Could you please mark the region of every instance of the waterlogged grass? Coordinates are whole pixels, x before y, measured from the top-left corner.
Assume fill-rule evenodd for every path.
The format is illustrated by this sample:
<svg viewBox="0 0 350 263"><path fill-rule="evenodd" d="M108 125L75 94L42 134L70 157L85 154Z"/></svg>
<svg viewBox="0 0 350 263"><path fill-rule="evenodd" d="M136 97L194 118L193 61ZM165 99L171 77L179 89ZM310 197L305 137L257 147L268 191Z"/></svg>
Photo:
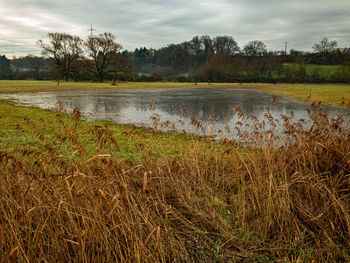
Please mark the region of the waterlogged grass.
<svg viewBox="0 0 350 263"><path fill-rule="evenodd" d="M49 81L18 81L0 80L0 93L29 92L44 92L69 91L76 90L126 88L173 88L196 87L235 87L258 88L265 92L269 92L274 94L291 96L301 100L307 100L311 102L320 102L327 104L343 105L350 104L350 85L346 84L337 84L333 85L329 84L276 84L254 83L245 83L241 84L237 83L211 83L210 85L207 83L197 83L197 86L193 83L152 82L131 82L119 83L114 86L109 83L77 82L61 82L59 86L57 86L57 82Z"/></svg>
<svg viewBox="0 0 350 263"><path fill-rule="evenodd" d="M258 88L265 92L269 92L273 94L280 95L285 95L294 97L300 100L314 102L321 102L324 104L332 104L340 106L350 106L350 85L346 84L333 84L335 85L327 84L267 84L263 83L251 84L246 83L241 85L244 87L253 87Z"/></svg>
<svg viewBox="0 0 350 263"><path fill-rule="evenodd" d="M56 81L30 81L4 80L0 80L0 93L27 92L47 92L81 90L92 89L127 88L172 88L195 87L196 85L193 83L184 83L162 82L123 82L113 85L107 82L103 83L87 82L63 82L62 80L58 86ZM198 86L202 87L211 86L213 87L218 86L237 86L236 84L220 83L209 84L207 83L197 83L197 87Z"/></svg>
<svg viewBox="0 0 350 263"><path fill-rule="evenodd" d="M61 149L66 155L68 155L79 149L77 145L75 148L69 147L68 139L69 135L75 136L80 145L84 145L84 150L91 154L99 147L98 143L101 143L92 134L91 129L97 127L102 132L108 129L115 140L116 144L107 145L109 150L125 159L139 159L146 153L155 156L160 153L172 156L177 156L184 153L183 149L193 142L194 136L171 133L160 133L147 128L140 128L129 125L124 125L112 124L108 121L96 121L90 122L84 121L74 122L70 122L71 114L64 114L31 107L27 107L15 106L0 100L0 147L27 147L29 144L35 146L41 140L49 145L54 145L56 139L62 139L60 132L66 133L67 146ZM204 147L208 144L213 144L199 138L196 142L200 147ZM217 147L222 147L216 143Z"/></svg>

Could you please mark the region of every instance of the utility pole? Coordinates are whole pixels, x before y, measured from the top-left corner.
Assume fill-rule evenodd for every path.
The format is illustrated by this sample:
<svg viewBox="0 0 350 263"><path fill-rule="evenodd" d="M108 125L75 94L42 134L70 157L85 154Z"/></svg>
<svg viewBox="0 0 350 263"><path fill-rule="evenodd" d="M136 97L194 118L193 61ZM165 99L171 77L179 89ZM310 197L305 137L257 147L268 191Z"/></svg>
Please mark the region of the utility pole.
<svg viewBox="0 0 350 263"><path fill-rule="evenodd" d="M291 43L289 42L282 42L285 43L285 55L287 55L287 49L288 43Z"/></svg>
<svg viewBox="0 0 350 263"><path fill-rule="evenodd" d="M93 31L95 31L97 30L93 28L91 23L91 28L88 30L86 31L89 31L91 35L92 38L93 36Z"/></svg>

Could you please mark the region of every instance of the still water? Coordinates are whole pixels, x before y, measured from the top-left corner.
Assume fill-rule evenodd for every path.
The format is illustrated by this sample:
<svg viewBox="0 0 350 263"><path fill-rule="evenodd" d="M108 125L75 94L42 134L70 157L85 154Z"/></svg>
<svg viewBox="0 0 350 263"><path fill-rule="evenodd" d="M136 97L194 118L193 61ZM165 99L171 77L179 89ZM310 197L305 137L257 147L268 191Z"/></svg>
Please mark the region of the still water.
<svg viewBox="0 0 350 263"><path fill-rule="evenodd" d="M72 112L74 107L78 107L86 120L109 120L115 123L126 124L134 124L140 126L152 126L156 118L158 123L168 121L174 124L162 129L192 132L199 134L205 134L225 136L231 136L239 117L230 114L230 109L237 106L241 108L246 116L253 115L259 120L263 120L267 108L273 117L280 118L282 114L290 116L293 111L294 120L304 119L308 118L306 109L311 106L307 103L285 96L277 96L276 102L271 94L252 89L242 88L209 87L205 88L197 87L193 88L157 89L115 89L57 92L20 93L12 94L0 94L0 99L9 100L18 105L33 106L46 109L56 110L58 102L62 104L67 112ZM325 110L331 114L342 114L348 119L350 111L342 108L326 105ZM189 118L184 118L183 112L185 107L192 119L201 120L202 128L198 129L189 124ZM154 117L152 122L150 115Z"/></svg>

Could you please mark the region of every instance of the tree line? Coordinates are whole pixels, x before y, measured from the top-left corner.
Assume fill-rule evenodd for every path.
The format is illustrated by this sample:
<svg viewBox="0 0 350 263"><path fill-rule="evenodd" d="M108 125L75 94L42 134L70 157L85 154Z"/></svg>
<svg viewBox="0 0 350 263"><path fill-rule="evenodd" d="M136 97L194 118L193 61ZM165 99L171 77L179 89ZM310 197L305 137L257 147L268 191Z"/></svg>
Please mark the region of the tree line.
<svg viewBox="0 0 350 263"><path fill-rule="evenodd" d="M85 41L79 37L63 33L48 33L48 41L39 40L37 44L42 50L42 57L28 55L28 56L9 60L4 56L0 56L0 78L17 79L39 79L90 80L102 82L108 79L114 83L118 80L143 81L151 81L164 80L173 81L244 82L350 82L350 48L339 48L337 42L324 38L312 47L313 52L307 52L292 50L287 54L282 51L268 51L266 44L258 40L249 41L241 49L232 36L218 36L213 38L207 35L194 37L190 40L177 44L173 44L157 49L137 48L133 51L124 50L111 33L105 33L88 37ZM309 68L309 64L318 65L337 65L336 70L328 72L320 67Z"/></svg>

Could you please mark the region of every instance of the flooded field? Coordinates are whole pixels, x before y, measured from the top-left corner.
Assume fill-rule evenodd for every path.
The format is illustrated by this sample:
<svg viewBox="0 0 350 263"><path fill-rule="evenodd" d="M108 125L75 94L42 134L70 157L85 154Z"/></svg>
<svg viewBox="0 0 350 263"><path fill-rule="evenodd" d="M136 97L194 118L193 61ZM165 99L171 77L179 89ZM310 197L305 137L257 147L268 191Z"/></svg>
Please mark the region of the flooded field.
<svg viewBox="0 0 350 263"><path fill-rule="evenodd" d="M265 118L267 112L276 119L281 119L281 114L291 117L295 121L302 119L308 119L308 113L306 109L310 108L310 104L287 96L279 96L275 97L270 94L246 88L178 88L176 89L117 89L59 92L48 92L5 94L0 95L0 99L9 100L16 104L55 110L60 103L67 112L72 112L74 107L78 107L86 120L109 120L116 123L150 127L154 125L165 130L182 131L209 135L232 136L234 130L237 126L237 122L244 121L251 124L255 121L261 121ZM342 114L349 117L349 110L329 105L324 105L324 110L330 114ZM237 106L243 111L245 117L237 115ZM248 127L241 126L241 130L248 131Z"/></svg>

